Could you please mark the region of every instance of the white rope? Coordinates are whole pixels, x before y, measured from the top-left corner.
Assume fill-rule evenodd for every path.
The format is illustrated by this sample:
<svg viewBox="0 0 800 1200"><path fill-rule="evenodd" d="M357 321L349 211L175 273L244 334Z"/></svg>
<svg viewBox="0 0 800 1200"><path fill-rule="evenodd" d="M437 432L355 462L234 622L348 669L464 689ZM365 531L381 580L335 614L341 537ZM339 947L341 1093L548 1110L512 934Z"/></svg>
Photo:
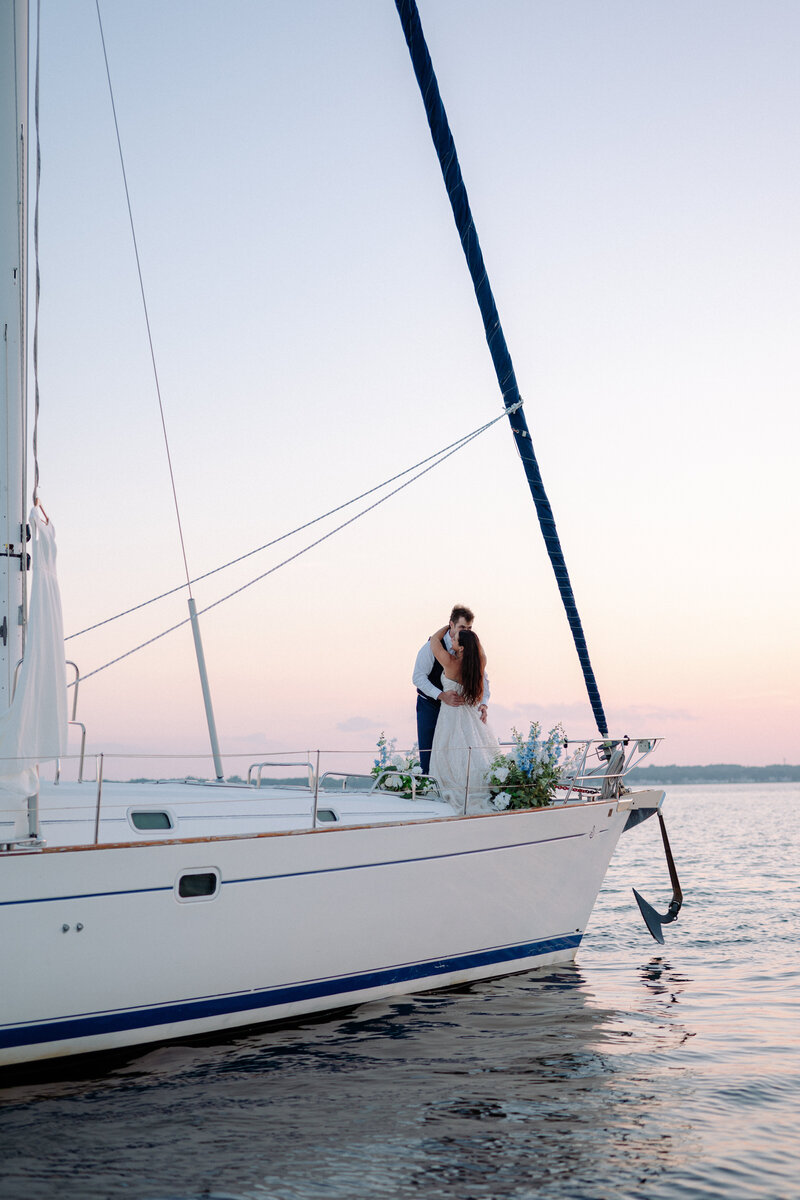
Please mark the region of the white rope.
<svg viewBox="0 0 800 1200"><path fill-rule="evenodd" d="M445 461L507 415L505 409L502 414L432 457L437 461L421 460L429 463L425 468L356 514L274 566L238 588L199 610L197 616L202 615L244 591L295 560L376 508ZM184 619L77 679L68 686L73 686L109 668L187 624L191 618ZM348 505L343 505L330 513L338 511ZM360 498L379 489L372 489ZM393 479L400 478L406 471Z"/></svg>
<svg viewBox="0 0 800 1200"><path fill-rule="evenodd" d="M352 505L381 490L402 477L466 443L483 432L502 418L498 417L467 434L379 484L260 546L241 555L191 580L193 585L282 542ZM181 584L65 637L65 642L74 639L177 593L183 590L186 584ZM517 408L519 404L501 414L506 415Z"/></svg>

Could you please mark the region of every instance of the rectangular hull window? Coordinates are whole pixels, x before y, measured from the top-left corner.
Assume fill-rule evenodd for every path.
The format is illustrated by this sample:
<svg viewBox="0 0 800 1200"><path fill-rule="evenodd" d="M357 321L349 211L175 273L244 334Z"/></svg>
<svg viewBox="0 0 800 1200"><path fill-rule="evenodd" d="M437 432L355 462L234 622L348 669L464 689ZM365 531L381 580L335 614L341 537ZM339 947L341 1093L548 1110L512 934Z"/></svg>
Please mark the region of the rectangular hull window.
<svg viewBox="0 0 800 1200"><path fill-rule="evenodd" d="M164 811L144 810L130 812L130 819L135 829L142 831L158 831L169 830L174 827L170 814Z"/></svg>
<svg viewBox="0 0 800 1200"><path fill-rule="evenodd" d="M219 874L214 871L200 871L198 872L188 872L180 876L177 888L178 898L185 900L210 899L217 894L219 887Z"/></svg>

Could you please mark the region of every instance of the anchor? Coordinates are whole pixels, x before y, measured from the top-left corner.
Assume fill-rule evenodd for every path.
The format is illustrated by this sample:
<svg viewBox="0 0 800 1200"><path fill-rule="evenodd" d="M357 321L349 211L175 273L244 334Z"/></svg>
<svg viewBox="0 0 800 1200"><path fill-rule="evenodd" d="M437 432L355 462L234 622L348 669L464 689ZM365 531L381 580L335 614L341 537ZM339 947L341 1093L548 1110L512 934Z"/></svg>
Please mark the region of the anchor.
<svg viewBox="0 0 800 1200"><path fill-rule="evenodd" d="M673 890L673 897L670 903L666 914L659 914L634 888L633 892L647 927L654 939L661 944L665 944L662 929L662 925L676 921L683 902L683 896L669 842L663 817L661 811L657 809L657 814L660 824L663 843L671 882Z"/></svg>

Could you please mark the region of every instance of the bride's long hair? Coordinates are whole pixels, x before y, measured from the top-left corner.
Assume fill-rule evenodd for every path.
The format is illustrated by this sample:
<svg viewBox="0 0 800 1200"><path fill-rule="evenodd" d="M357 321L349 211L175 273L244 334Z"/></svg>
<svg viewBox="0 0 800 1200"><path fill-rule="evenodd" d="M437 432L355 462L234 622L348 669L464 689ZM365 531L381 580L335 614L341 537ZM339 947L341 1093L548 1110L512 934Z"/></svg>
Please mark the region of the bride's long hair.
<svg viewBox="0 0 800 1200"><path fill-rule="evenodd" d="M461 687L466 702L471 705L476 705L480 703L483 693L483 672L478 639L473 631L466 629L461 629L458 636L459 642L463 652L461 658Z"/></svg>

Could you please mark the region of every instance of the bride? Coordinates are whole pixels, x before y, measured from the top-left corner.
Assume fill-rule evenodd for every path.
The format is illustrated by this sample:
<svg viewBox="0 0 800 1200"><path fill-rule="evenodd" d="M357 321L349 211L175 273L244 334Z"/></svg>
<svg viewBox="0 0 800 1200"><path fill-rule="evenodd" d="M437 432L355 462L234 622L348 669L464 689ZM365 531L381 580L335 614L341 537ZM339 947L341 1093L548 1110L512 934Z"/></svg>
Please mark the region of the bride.
<svg viewBox="0 0 800 1200"><path fill-rule="evenodd" d="M479 706L482 700L486 657L477 635L470 629L460 629L453 640L453 653L447 652L442 639L450 626L444 626L429 639L434 656L443 667L442 690L459 692L465 702L459 706L441 704L436 725L431 755L430 774L436 778L445 799L458 808L464 809L468 769L469 773L469 808L490 808L486 778L491 762L499 752L499 745L488 725L482 720Z"/></svg>

